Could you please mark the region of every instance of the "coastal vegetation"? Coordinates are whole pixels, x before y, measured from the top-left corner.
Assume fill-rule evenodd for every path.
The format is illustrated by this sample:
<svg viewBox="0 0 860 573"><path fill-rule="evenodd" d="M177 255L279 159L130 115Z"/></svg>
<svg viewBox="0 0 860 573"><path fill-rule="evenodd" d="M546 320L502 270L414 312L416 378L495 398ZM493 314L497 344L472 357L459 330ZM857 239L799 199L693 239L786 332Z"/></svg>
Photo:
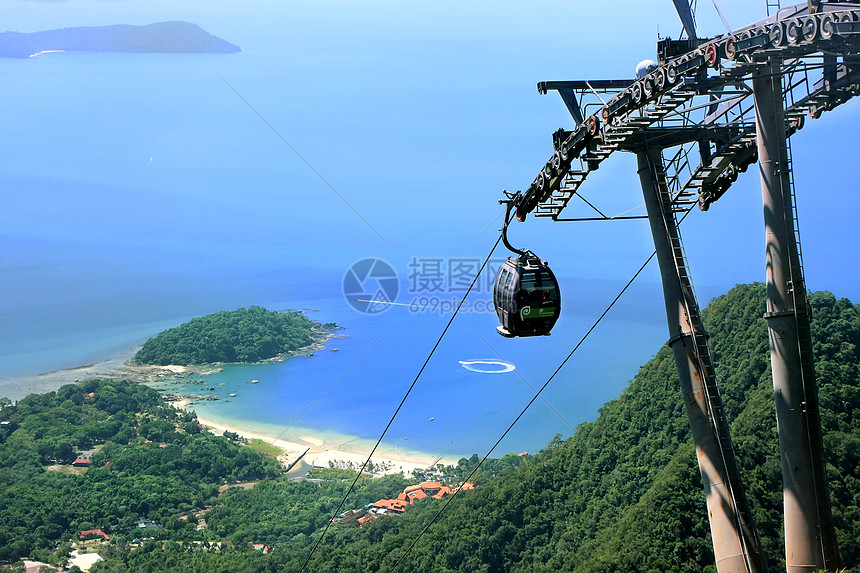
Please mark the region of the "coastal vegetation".
<svg viewBox="0 0 860 573"><path fill-rule="evenodd" d="M130 382L89 380L75 385L67 385L54 392L30 396L0 409L0 485L0 560L13 560L28 555L50 560L58 546L82 531L99 528L107 532L131 533L137 520L147 519L166 526L161 535L180 535L186 524L176 520L186 512L204 508L223 483L276 477L281 470L275 459L203 431L194 414L177 410L164 403L158 392L146 386Z"/></svg>
<svg viewBox="0 0 860 573"><path fill-rule="evenodd" d="M164 331L146 342L133 358L137 364L168 365L178 365L224 363L250 363L270 359L298 350L311 344L321 329L331 328L335 325L319 325L298 312L273 312L258 306L253 306L229 312L225 311L196 318L175 328Z"/></svg>
<svg viewBox="0 0 860 573"><path fill-rule="evenodd" d="M298 571L356 475L345 469L320 470L308 476L320 480L295 483L277 475L273 460L229 439L195 431L195 418L162 405L150 389L126 383L88 382L4 407L0 419L11 421L0 430L0 483L5 484L0 500L0 559L28 553L59 559L64 541L81 529L100 527L112 536L92 572L163 571ZM471 480L477 487L442 500L420 499L400 513L360 524L356 521L332 523L307 571L395 571L417 571L715 572L704 498L671 352L664 347L640 370L620 396L602 407L596 421L583 423L569 439L557 437L535 456L508 455L485 463ZM782 485L769 363L763 284L742 285L713 301L704 313L744 482L771 570L784 570L782 538ZM821 291L810 295L814 346L830 493L843 562L849 572L860 573L860 421L854 413L860 408L860 308ZM378 499L393 497L412 481L397 475L373 480L363 475L341 510L360 509ZM418 478L459 485L480 462L476 455ZM48 470L90 444L101 444L91 468L75 474ZM139 517L165 525L139 546L127 526ZM251 489L232 488L218 497L216 483L248 479L263 480ZM451 501L437 520L442 504Z"/></svg>

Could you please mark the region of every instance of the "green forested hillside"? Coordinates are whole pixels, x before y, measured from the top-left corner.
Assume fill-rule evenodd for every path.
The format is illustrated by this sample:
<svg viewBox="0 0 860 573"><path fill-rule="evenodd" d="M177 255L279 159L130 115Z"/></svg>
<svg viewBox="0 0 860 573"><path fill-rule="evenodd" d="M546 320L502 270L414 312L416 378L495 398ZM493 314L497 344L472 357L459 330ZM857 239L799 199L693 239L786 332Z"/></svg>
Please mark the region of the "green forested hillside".
<svg viewBox="0 0 860 573"><path fill-rule="evenodd" d="M475 490L461 492L398 567L394 566L439 509L438 500L422 499L401 515L379 518L359 528L357 523L334 523L305 571L532 572L714 572L704 497L671 353L664 347L638 373L620 397L603 406L596 421L582 424L573 437L555 440L531 459L508 456L491 464ZM148 513L173 523L162 539L228 541L216 550L199 550L200 546L154 541L136 549L119 537L102 551L107 560L94 566L93 572L168 571L298 571L347 486L337 474L318 484L271 480L253 489L210 499L209 528L197 532L169 517L188 507L200 507L201 493L193 486L198 474L161 462L141 470L134 464L150 458L134 455L142 450L123 450L126 456L113 455L116 470L90 469L80 484L112 475L150 481L161 475L179 480L142 489L170 492ZM764 286L742 285L712 302L704 313L744 482L772 571L784 570L781 534L782 491L764 310ZM854 573L860 573L860 421L854 413L860 408L860 313L857 306L826 293L812 293L813 330L828 476L835 520L845 567ZM66 452L46 434L39 435L35 424L19 435L6 436L4 446L25 450L26 467L37 467ZM344 508L359 507L376 497L387 497L403 486L402 478L362 479ZM17 549L15 532L33 530L57 540L58 530L41 528L29 509L9 527L0 515L0 547ZM33 483L6 489L19 497L39 484L39 496L48 494L46 473L34 472ZM461 480L477 460L473 457L445 473ZM162 432L160 439L183 430L141 425L140 432ZM250 548L251 541L272 545L268 555ZM211 476L222 480L240 469L235 465ZM6 478L17 466L6 448ZM80 516L98 515L77 501ZM79 527L93 523L69 513ZM101 398L110 404L118 399L109 391ZM109 526L121 530L124 522L108 521ZM38 447L48 438L43 460ZM34 513L52 515L47 508Z"/></svg>
<svg viewBox="0 0 860 573"><path fill-rule="evenodd" d="M401 571L555 571L596 572L658 571L701 572L713 564L704 497L671 353L664 347L638 374L619 398L603 406L596 422L583 424L572 438L555 442L516 472L492 481L460 500L423 537ZM772 570L784 569L781 535L782 490L764 309L764 285L741 285L710 303L705 315L744 480ZM812 293L813 329L831 497L844 565L860 572L860 475L860 421L854 414L860 407L860 378L858 374L860 333L859 308L828 293ZM386 571L399 557L399 549L416 535L427 514L415 512L401 520L373 524L393 531L377 534L385 543L360 545L367 554L358 553L350 532L336 532L326 543L315 570L336 570L337 560L375 564L368 570Z"/></svg>
<svg viewBox="0 0 860 573"><path fill-rule="evenodd" d="M604 406L597 421L582 425L573 438L552 445L511 477L495 481L463 503L429 533L409 570L476 570L463 564L486 565L490 571L701 571L713 562L702 490L670 351L664 347L637 375L620 397ZM781 536L782 485L776 433L764 308L764 285L739 286L710 304L705 316L742 473L772 570L784 569ZM857 470L860 453L860 422L853 413L860 407L860 378L858 374L859 308L828 293L813 293L810 298L814 310L813 329L828 470L834 514L845 565L856 568L860 565L860 483Z"/></svg>
<svg viewBox="0 0 860 573"><path fill-rule="evenodd" d="M140 364L175 365L204 364L222 362L255 362L296 350L311 343L315 323L298 312L273 312L255 305L230 312L221 312L193 319L189 322L163 332L146 342L133 359Z"/></svg>
<svg viewBox="0 0 860 573"><path fill-rule="evenodd" d="M6 401L0 411L0 525L0 562L28 555L51 561L61 560L70 547L64 543L83 530L100 528L112 535L130 535L137 520L150 519L166 527L159 536L185 535L188 523L178 519L183 513L204 508L218 491L218 485L231 481L277 477L282 469L276 461L225 439L202 431L194 414L178 411L164 403L156 390L131 382L90 380L45 394L29 396L13 405ZM71 465L79 457L91 459L90 468L78 468Z"/></svg>

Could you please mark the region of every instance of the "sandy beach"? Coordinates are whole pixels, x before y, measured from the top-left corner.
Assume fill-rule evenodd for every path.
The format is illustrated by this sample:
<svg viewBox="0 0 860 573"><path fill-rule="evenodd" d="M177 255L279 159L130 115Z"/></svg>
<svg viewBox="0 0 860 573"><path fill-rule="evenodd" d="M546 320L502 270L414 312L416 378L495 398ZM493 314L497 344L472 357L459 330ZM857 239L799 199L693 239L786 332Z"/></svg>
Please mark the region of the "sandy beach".
<svg viewBox="0 0 860 573"><path fill-rule="evenodd" d="M278 458L288 467L299 459L306 464L296 464L294 471L300 467L344 467L359 469L365 462L373 445L358 439L347 440L337 444L330 444L326 439L312 435L303 435L293 441L264 434L242 427L241 422L233 421L229 423L219 420L197 416L199 421L212 433L220 436L226 430L248 439L258 439L280 448L284 453ZM378 475L402 473L408 476L415 470L433 467L438 463L456 465L457 460L416 452L400 452L380 445L371 459L373 470L367 473ZM185 400L173 402L175 407L191 410Z"/></svg>
<svg viewBox="0 0 860 573"><path fill-rule="evenodd" d="M250 420L246 426L241 420L222 420L209 415L197 418L211 432L220 435L226 430L250 439L259 439L284 450L279 458L288 467L301 457L301 463L296 463L293 472L305 471L311 467L344 467L361 468L374 444L353 436L339 436L335 443L326 438L324 429L318 432L311 430L289 440L260 432ZM104 379L124 379L148 384L168 381L185 377L192 372L211 370L217 366L155 366L131 364L130 360L142 346L136 345L95 363L29 376L4 379L0 385L0 397L5 396L15 401L33 393L44 393L53 391L64 385L95 378ZM372 474L378 475L402 472L409 476L413 470L431 467L438 463L456 464L457 460L420 452L402 451L381 444L372 457ZM308 347L296 353L318 351L335 335L330 333L323 339L318 339ZM171 401L175 407L193 411L187 400ZM288 355L280 359L289 359Z"/></svg>

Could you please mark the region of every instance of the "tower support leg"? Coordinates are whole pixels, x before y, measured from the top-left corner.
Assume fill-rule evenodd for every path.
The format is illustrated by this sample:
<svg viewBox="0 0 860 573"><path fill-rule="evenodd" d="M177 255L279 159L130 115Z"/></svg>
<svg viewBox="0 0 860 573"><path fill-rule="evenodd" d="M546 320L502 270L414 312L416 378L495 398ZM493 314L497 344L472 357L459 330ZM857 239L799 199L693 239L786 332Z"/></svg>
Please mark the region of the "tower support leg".
<svg viewBox="0 0 860 573"><path fill-rule="evenodd" d="M684 401L694 439L699 467L706 496L716 563L719 573L762 573L767 569L749 512L734 454L703 326L688 273L676 221L671 209L661 151L657 149L643 149L637 154L640 179L660 268L670 337L669 345L673 351Z"/></svg>
<svg viewBox="0 0 860 573"><path fill-rule="evenodd" d="M771 65L753 73L753 84L756 112L757 143L763 200L766 243L767 318L784 490L784 508L786 563L788 573L809 573L822 569L837 570L840 561L832 519L824 463L817 391L814 372L807 300L794 224L790 174L787 151L781 76L777 65Z"/></svg>

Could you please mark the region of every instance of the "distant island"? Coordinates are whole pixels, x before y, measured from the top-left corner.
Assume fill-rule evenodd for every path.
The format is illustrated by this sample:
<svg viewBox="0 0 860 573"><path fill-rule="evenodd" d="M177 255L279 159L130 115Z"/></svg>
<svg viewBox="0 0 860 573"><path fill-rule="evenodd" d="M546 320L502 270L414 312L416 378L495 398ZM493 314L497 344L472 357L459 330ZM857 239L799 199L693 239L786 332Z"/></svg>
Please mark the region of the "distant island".
<svg viewBox="0 0 860 573"><path fill-rule="evenodd" d="M78 51L156 53L233 53L241 51L238 46L210 34L195 24L181 21L169 21L140 26L130 25L118 25L91 27L75 27L28 33L8 31L0 33L0 57L25 58L52 51Z"/></svg>
<svg viewBox="0 0 860 573"><path fill-rule="evenodd" d="M298 352L315 350L331 337L331 331L339 327L334 324L321 324L310 320L299 312L281 312L269 311L257 305L228 312L224 311L193 319L189 322L163 332L148 340L134 356L133 361L140 365L198 365L218 363L249 363L281 359Z"/></svg>

